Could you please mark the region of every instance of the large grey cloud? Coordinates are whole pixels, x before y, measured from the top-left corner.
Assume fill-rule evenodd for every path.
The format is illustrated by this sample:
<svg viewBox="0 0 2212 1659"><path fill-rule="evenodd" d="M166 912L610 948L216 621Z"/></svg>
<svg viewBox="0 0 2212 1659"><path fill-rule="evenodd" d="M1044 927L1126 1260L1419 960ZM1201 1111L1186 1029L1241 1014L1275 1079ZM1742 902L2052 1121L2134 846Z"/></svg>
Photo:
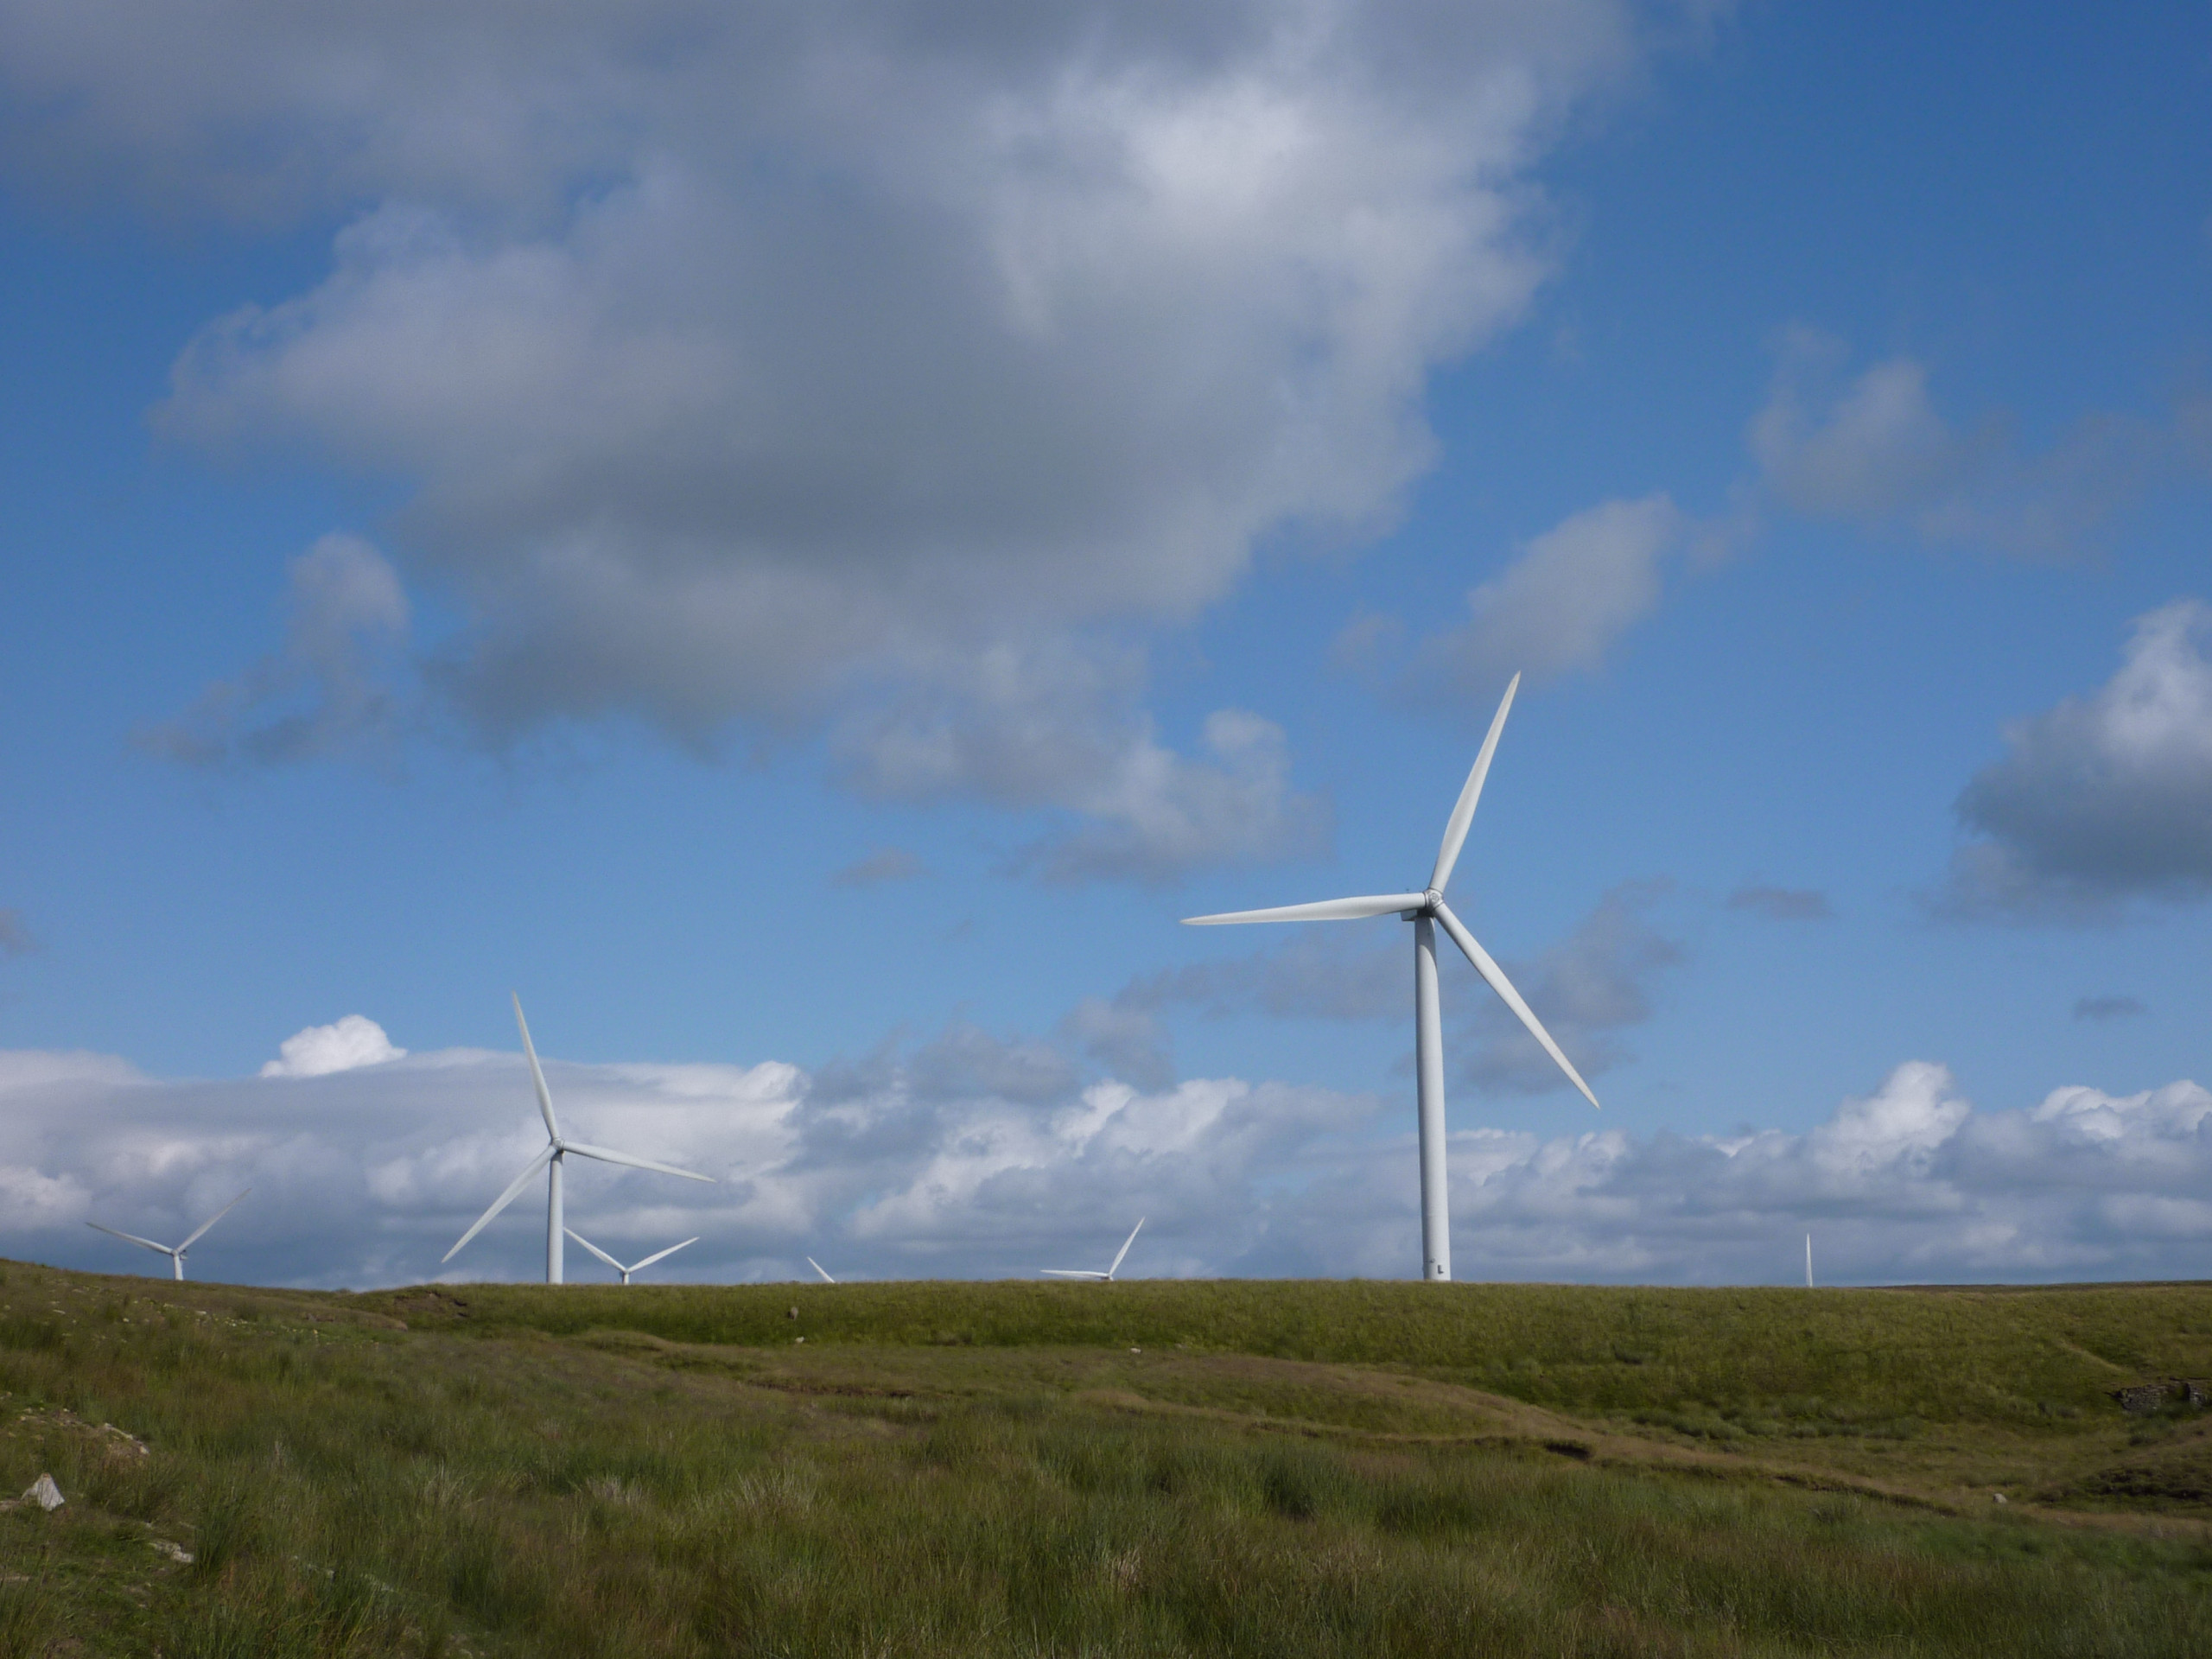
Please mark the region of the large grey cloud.
<svg viewBox="0 0 2212 1659"><path fill-rule="evenodd" d="M1417 1268L1418 1207L1410 1106L1278 1083L1198 1077L1143 1087L1086 1071L1035 1040L957 1029L911 1048L891 1045L832 1077L781 1065L548 1065L569 1130L716 1173L715 1188L586 1164L570 1173L570 1222L620 1255L704 1235L664 1275L702 1281L807 1275L807 1254L849 1275L1008 1275L1104 1254L1140 1213L1151 1218L1132 1268L1144 1274L1236 1273L1410 1275ZM2187 1081L2128 1097L2065 1087L2028 1109L1976 1110L1942 1065L1913 1061L1808 1131L1538 1136L1459 1125L1449 1153L1461 1276L1749 1283L1794 1278L1802 1232L1815 1232L1823 1275L1837 1281L2174 1277L2198 1271L2212 1232L2212 1094ZM109 1056L0 1052L0 1252L117 1272L165 1268L82 1225L96 1218L156 1237L181 1236L247 1185L254 1193L194 1251L194 1276L246 1282L356 1285L417 1281L543 1141L520 1057L451 1050L302 1077L155 1079ZM532 1192L474 1242L448 1276L530 1277L542 1272L542 1193Z"/></svg>
<svg viewBox="0 0 2212 1659"><path fill-rule="evenodd" d="M1433 452L1420 404L1427 373L1511 324L1553 263L1534 166L1567 116L1636 67L1640 12L1622 0L1020 6L473 3L344 12L234 0L179 13L3 0L0 31L12 165L39 188L132 192L169 210L276 224L340 215L328 274L307 291L213 321L179 357L160 424L174 436L219 448L296 450L401 484L410 503L387 531L407 575L456 602L470 625L433 652L434 683L491 742L567 719L638 718L703 749L738 726L757 735L832 728L850 780L890 793L967 792L1075 819L1039 856L1047 873L1142 874L1309 847L1314 811L1287 791L1264 721L1226 710L1191 754L1161 741L1143 714L1141 630L1187 619L1233 587L1262 535L1340 543L1384 525ZM1092 763L1039 765L1040 723ZM191 729L203 747L233 741L203 704Z"/></svg>
<svg viewBox="0 0 2212 1659"><path fill-rule="evenodd" d="M2102 918L2128 899L2187 900L2212 893L2212 607L2183 599L2136 620L2120 668L2106 685L2006 728L2005 756L1975 775L1957 801L1961 824L1974 836L1960 848L1936 905L1948 913L2030 919Z"/></svg>

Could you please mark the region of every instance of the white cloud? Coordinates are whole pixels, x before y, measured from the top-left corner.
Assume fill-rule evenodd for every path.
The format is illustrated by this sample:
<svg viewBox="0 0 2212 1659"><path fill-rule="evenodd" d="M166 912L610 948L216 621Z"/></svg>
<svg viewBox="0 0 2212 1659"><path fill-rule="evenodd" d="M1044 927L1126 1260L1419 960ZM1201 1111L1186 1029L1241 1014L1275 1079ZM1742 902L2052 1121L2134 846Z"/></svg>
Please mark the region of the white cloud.
<svg viewBox="0 0 2212 1659"><path fill-rule="evenodd" d="M1016 863L1054 881L1123 877L1160 882L1209 865L1306 855L1325 848L1331 822L1325 803L1291 789L1287 736L1276 724L1240 709L1217 710L1205 720L1197 759L1162 746L1138 702L1142 666L1130 653L1089 652L1064 642L994 646L940 670L927 690L909 684L846 718L833 740L849 787L874 798L925 801L969 792L1011 809L1046 809L1064 823L1018 855Z"/></svg>
<svg viewBox="0 0 2212 1659"><path fill-rule="evenodd" d="M1052 1058L1050 1046L956 1029L907 1054L888 1046L837 1076L779 1065L547 1065L565 1128L721 1177L712 1188L593 1164L570 1171L570 1218L618 1255L705 1235L667 1274L701 1281L803 1274L807 1253L863 1276L1026 1274L1118 1240L1138 1213L1149 1216L1139 1273L1413 1274L1419 1208L1413 1135L1374 1097L1222 1077L1138 1085ZM1802 1231L1816 1232L1824 1277L1855 1280L2172 1276L2195 1271L2212 1236L2212 1094L2187 1081L2132 1096L2068 1087L2027 1110L1975 1110L1942 1066L1914 1061L1808 1131L1640 1137L1618 1131L1544 1137L1458 1125L1450 1147L1457 1256L1461 1275L1754 1282L1792 1277ZM247 1185L254 1195L194 1253L201 1277L321 1284L417 1281L543 1142L520 1057L454 1051L310 1077L166 1083L97 1057L0 1056L0 1252L111 1270L136 1268L80 1224L91 1216L156 1236L187 1231ZM542 1231L527 1198L473 1243L448 1276L531 1277L541 1270Z"/></svg>
<svg viewBox="0 0 2212 1659"><path fill-rule="evenodd" d="M2002 417L1991 416L1962 431L1943 418L1929 397L1926 366L1904 355L1877 363L1840 388L1834 383L1843 349L1832 339L1800 329L1785 340L1771 397L1749 425L1749 442L1770 489L1789 506L1807 514L1908 531L1931 543L1972 546L2024 558L2059 559L2082 553L2157 474L2182 461L2179 430L2163 430L2131 417L2103 414L2084 418L2043 454L2023 455Z"/></svg>
<svg viewBox="0 0 2212 1659"><path fill-rule="evenodd" d="M1491 698L1514 672L1522 671L1535 684L1570 672L1595 673L1616 641L1656 607L1662 592L1665 562L1685 541L1689 524L1666 495L1656 495L1637 500L1612 500L1576 513L1529 542L1506 571L1469 593L1470 620L1422 642L1415 677L1470 707Z"/></svg>
<svg viewBox="0 0 2212 1659"><path fill-rule="evenodd" d="M1957 802L1961 825L1978 837L1960 848L1936 906L1952 914L2031 919L2105 917L2127 899L2190 899L2212 891L2212 607L2183 599L2136 620L2120 671L2088 698L2071 698L2005 731L2006 754L1973 778Z"/></svg>
<svg viewBox="0 0 2212 1659"><path fill-rule="evenodd" d="M1830 1121L1805 1138L1811 1161L1827 1179L1842 1184L1881 1177L1906 1166L1923 1175L1935 1152L1953 1136L1972 1109L1955 1092L1953 1078L1943 1066L1923 1062L1910 1062L1897 1068L1875 1096L1847 1100Z"/></svg>
<svg viewBox="0 0 2212 1659"><path fill-rule="evenodd" d="M1823 1277L1835 1282L2018 1281L2190 1276L2212 1239L2212 1211L2196 1198L2212 1173L2212 1094L2190 1082L2119 1098L2091 1089L2061 1090L2031 1111L1974 1111L1944 1067L1916 1061L1898 1067L1871 1096L1844 1102L1831 1119L1803 1135L1770 1130L1729 1137L1659 1135L1646 1141L1615 1131L1551 1139L1478 1129L1455 1134L1452 1156L1456 1268L1461 1277L1620 1279L1665 1282L1788 1282L1804 1231L1815 1232ZM1330 1271L1402 1272L1414 1204L1409 1173L1382 1155L1354 1164L1307 1195L1297 1224L1327 1241L1322 1251L1301 1248L1278 1221L1257 1254Z"/></svg>
<svg viewBox="0 0 2212 1659"><path fill-rule="evenodd" d="M1137 712L1142 676L1104 700L1044 701L1094 766L1079 779L1009 785L998 704L977 690L973 664L1025 640L1122 677L1128 631L1184 622L1235 586L1261 537L1338 543L1386 524L1434 451L1421 405L1427 375L1513 324L1554 263L1535 166L1569 116L1634 71L1643 16L1623 0L1371 8L1337 0L1217 6L1049 4L970 12L900 5L468 4L354 15L231 0L180 18L0 0L0 68L13 92L1 152L39 189L109 195L118 181L168 209L279 223L345 213L327 275L304 292L211 321L177 360L162 429L209 446L307 454L410 489L388 539L410 578L454 602L469 624L434 654L432 685L493 742L570 720L635 717L704 751L728 735L839 730L861 785L1041 806L1082 821L1039 868L1065 875L1133 872L1298 850L1297 817L1233 710L1195 758L1161 748ZM232 706L257 702L254 675L168 732L226 753ZM323 750L328 731L266 728L270 758ZM917 771L898 753L917 727L945 739Z"/></svg>
<svg viewBox="0 0 2212 1659"><path fill-rule="evenodd" d="M334 1024L305 1028L279 1045L280 1058L265 1063L259 1072L262 1077L307 1077L324 1076L363 1066L378 1065L404 1058L408 1051L394 1046L379 1024L359 1014L347 1014Z"/></svg>

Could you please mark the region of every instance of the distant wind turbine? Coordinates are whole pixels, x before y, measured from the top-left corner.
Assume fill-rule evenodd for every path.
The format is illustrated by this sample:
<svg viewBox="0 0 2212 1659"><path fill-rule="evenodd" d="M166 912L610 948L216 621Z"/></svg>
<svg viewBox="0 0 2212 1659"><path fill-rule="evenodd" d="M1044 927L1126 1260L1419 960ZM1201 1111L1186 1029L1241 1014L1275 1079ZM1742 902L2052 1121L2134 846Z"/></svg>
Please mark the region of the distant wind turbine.
<svg viewBox="0 0 2212 1659"><path fill-rule="evenodd" d="M810 1255L804 1258L825 1282L834 1284L837 1282L823 1267Z"/></svg>
<svg viewBox="0 0 2212 1659"><path fill-rule="evenodd" d="M712 1184L715 1178L616 1151L563 1139L559 1130L546 1084L517 995L514 1007L539 1107L549 1136L549 1144L441 1260L449 1261L514 1199L542 1166L549 1170L549 1202L547 1231L547 1284L564 1282L563 1177L564 1158L570 1154Z"/></svg>
<svg viewBox="0 0 2212 1659"><path fill-rule="evenodd" d="M1042 1269L1042 1273L1051 1276L1060 1276L1112 1283L1120 1267L1144 1223L1144 1218L1141 1218L1108 1268L1103 1272L1092 1270Z"/></svg>
<svg viewBox="0 0 2212 1659"><path fill-rule="evenodd" d="M174 1278L181 1282L184 1278L184 1257L192 1246L250 1192L250 1188L244 1191L203 1224L181 1243L173 1247L119 1230L95 1222L86 1224L99 1230L169 1256L172 1260Z"/></svg>
<svg viewBox="0 0 2212 1659"><path fill-rule="evenodd" d="M1809 1232L1806 1235L1805 1244L1805 1263L1806 1287L1809 1289L1814 1287L1814 1280L1812 1254L1812 1239Z"/></svg>
<svg viewBox="0 0 2212 1659"><path fill-rule="evenodd" d="M575 1230L564 1228L564 1232L595 1256L617 1270L623 1285L628 1285L633 1274L698 1241L696 1236L649 1256L634 1264L626 1266Z"/></svg>
<svg viewBox="0 0 2212 1659"><path fill-rule="evenodd" d="M1599 1103L1497 965L1445 903L1444 892L1469 830L1484 784L1519 683L1518 673L1510 683L1450 818L1429 882L1423 892L1367 896L1185 918L1192 925L1357 919L1396 913L1414 925L1416 1058L1424 1279L1444 1282L1451 1278L1443 1062L1433 928L1440 923L1477 970L1594 1108Z"/></svg>

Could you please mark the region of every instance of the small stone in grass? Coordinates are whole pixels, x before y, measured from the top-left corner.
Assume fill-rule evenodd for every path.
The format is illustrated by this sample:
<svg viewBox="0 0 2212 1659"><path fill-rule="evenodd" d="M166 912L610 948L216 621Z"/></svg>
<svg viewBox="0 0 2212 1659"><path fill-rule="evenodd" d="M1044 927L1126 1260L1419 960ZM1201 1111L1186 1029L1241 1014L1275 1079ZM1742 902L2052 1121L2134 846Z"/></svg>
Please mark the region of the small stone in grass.
<svg viewBox="0 0 2212 1659"><path fill-rule="evenodd" d="M66 1500L49 1472L41 1474L35 1482L22 1494L23 1500L36 1503L42 1510L49 1512L62 1506Z"/></svg>

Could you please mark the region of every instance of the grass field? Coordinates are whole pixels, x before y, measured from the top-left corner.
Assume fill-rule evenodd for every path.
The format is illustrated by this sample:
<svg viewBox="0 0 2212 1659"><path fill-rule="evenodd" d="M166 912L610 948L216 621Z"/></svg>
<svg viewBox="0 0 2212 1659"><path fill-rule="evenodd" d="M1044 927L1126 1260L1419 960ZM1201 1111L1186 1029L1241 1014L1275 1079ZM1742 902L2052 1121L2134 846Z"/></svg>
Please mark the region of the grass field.
<svg viewBox="0 0 2212 1659"><path fill-rule="evenodd" d="M2212 1630L2212 1409L2123 1414L2117 1388L2212 1374L2212 1285L2027 1290L1689 1291L1328 1282L443 1287L345 1296L75 1274L9 1262L0 1271L0 1491L52 1472L69 1502L0 1512L0 1655L2203 1655Z"/></svg>

